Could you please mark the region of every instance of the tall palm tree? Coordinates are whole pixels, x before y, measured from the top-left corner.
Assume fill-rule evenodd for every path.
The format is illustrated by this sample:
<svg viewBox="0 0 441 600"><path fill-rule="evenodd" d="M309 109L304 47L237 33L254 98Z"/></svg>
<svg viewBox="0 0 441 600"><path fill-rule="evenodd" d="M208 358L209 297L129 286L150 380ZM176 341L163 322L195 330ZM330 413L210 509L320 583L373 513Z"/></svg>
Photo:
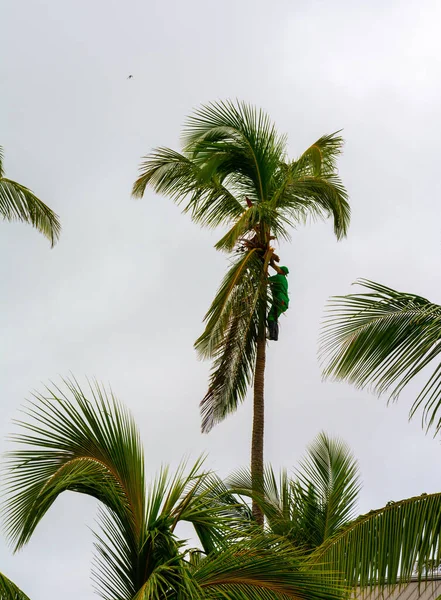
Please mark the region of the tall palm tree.
<svg viewBox="0 0 441 600"><path fill-rule="evenodd" d="M439 565L441 561L441 494L422 495L396 502L390 502L384 507L356 518L356 506L361 485L358 464L346 444L321 433L309 447L306 457L301 463L295 477L290 477L283 470L278 477L270 467L265 472L263 492L259 493L253 491L249 471L239 471L230 478L229 483L231 491L242 496L255 497L265 515L268 531L287 540L297 548L309 553L311 564L321 564L343 575L345 583L350 586L384 586L407 582L416 574L421 580L430 575L430 565Z"/></svg>
<svg viewBox="0 0 441 600"><path fill-rule="evenodd" d="M12 581L7 578L4 574L0 573L0 600L29 600L28 596L17 587Z"/></svg>
<svg viewBox="0 0 441 600"><path fill-rule="evenodd" d="M323 136L294 161L287 157L286 137L279 134L266 114L246 104L227 101L209 104L196 111L184 128L182 154L167 148L158 148L146 156L140 168L140 175L133 188L134 197L143 197L147 186L172 198L198 224L209 227L228 226L228 231L216 244L215 248L231 255L231 265L205 317L206 328L195 344L200 357L213 361L208 391L201 403L202 431L206 432L236 410L254 379L254 409L251 456L251 469L256 487L263 478L264 408L264 380L266 353L266 322L269 298L267 282L270 262L278 259L271 242L290 239L289 230L311 218L333 218L337 240L346 235L350 213L346 192L337 173L336 162L342 148L342 138L336 134ZM261 525L263 517L258 507L254 505L254 516Z"/></svg>
<svg viewBox="0 0 441 600"><path fill-rule="evenodd" d="M391 390L390 398L397 398L410 381L431 363L434 371L412 405L410 416L414 416L418 409L422 408L422 422L429 430L432 426L437 434L441 428L441 363L438 358L441 351L441 307L420 296L397 291L374 282L362 279L358 281L368 292L332 298L330 302L330 315L325 322L322 338L322 355L325 361L324 376L347 381L361 388L368 386L379 394Z"/></svg>
<svg viewBox="0 0 441 600"><path fill-rule="evenodd" d="M3 165L3 149L0 145L0 215L4 220L11 221L20 221L30 224L43 234L51 243L52 248L60 236L61 226L58 216L46 205L27 188L20 184L5 177Z"/></svg>
<svg viewBox="0 0 441 600"><path fill-rule="evenodd" d="M99 531L95 533L97 554L93 574L98 592L106 600L226 599L281 600L288 598L320 600L341 598L345 588L331 575L308 563L302 553L287 541L248 527L250 516L247 506L240 506L223 483L211 473L203 470L200 461L186 473L183 466L172 477L165 468L145 491L144 457L138 432L132 418L113 396L97 385L91 386L89 399L75 381L66 382L66 390L55 387L44 395L37 395L28 407L26 420L20 423L23 431L14 437L22 448L9 454L9 465L6 479L7 493L6 530L16 550L25 545L58 496L67 490L92 496L99 501ZM192 523L196 548L190 547L175 534L179 522Z"/></svg>

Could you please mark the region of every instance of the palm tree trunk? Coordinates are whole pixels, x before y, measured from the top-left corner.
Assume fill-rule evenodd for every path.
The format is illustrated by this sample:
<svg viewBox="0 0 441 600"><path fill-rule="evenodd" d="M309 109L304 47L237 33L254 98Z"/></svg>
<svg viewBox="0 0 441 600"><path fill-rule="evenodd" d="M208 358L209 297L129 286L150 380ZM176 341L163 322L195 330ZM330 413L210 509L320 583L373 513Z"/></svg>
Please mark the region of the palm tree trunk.
<svg viewBox="0 0 441 600"><path fill-rule="evenodd" d="M262 490L264 466L264 457L263 453L264 445L264 379L266 355L266 333L264 326L257 342L257 349L254 379L254 397L253 420L252 442L251 455L251 472L253 491L258 492ZM257 524L263 527L264 523L264 516L259 506L253 500L252 512Z"/></svg>

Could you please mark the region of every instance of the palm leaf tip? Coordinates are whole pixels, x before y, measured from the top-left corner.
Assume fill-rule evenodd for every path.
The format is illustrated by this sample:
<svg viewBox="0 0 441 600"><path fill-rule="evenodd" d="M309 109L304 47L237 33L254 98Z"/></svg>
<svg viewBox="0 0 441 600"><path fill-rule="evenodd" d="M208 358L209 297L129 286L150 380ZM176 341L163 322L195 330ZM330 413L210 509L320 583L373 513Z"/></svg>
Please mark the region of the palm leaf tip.
<svg viewBox="0 0 441 600"><path fill-rule="evenodd" d="M2 178L4 177L3 160L4 155L3 152L3 148L4 147L0 146L0 178Z"/></svg>
<svg viewBox="0 0 441 600"><path fill-rule="evenodd" d="M61 230L61 225L58 215L38 198L37 198L33 192L24 186L12 180L5 178L3 164L3 149L0 145L0 217L7 221L18 221L30 224L46 237L50 242L52 248L59 238Z"/></svg>
<svg viewBox="0 0 441 600"><path fill-rule="evenodd" d="M212 388L209 388L206 394L199 404L201 415L201 433L209 433L215 425L215 420L213 417L213 410L209 407L212 403L211 399L213 392Z"/></svg>
<svg viewBox="0 0 441 600"><path fill-rule="evenodd" d="M4 220L11 221L18 221L30 224L46 237L50 242L52 248L59 238L61 231L61 224L58 215L38 198L29 189L18 183L2 177L0 179L0 214Z"/></svg>
<svg viewBox="0 0 441 600"><path fill-rule="evenodd" d="M139 175L132 187L132 197L138 199L142 198L144 195L147 187L153 177L153 173L152 156L144 156L141 163L139 167Z"/></svg>
<svg viewBox="0 0 441 600"><path fill-rule="evenodd" d="M235 411L239 402L243 400L244 394L236 393L232 391L224 390L225 386L214 381L215 387L209 389L200 403L201 425L201 433L208 433L218 424L222 422L227 416Z"/></svg>
<svg viewBox="0 0 441 600"><path fill-rule="evenodd" d="M0 596L1 600L29 600L29 597L17 587L15 583L14 583L4 575L0 572Z"/></svg>

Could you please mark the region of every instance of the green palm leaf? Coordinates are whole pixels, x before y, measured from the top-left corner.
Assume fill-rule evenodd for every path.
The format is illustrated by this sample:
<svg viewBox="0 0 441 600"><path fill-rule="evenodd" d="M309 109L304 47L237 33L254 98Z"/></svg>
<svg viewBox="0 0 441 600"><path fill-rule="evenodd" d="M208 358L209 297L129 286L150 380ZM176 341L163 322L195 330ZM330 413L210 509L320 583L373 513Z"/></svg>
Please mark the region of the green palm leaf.
<svg viewBox="0 0 441 600"><path fill-rule="evenodd" d="M266 313L266 297L267 289L264 260L257 250L247 252L235 262L227 273L206 317L206 327L204 332L196 342L195 346L200 356L214 358L208 391L201 403L202 431L206 432L236 409L239 402L244 399L253 374L256 346L255 341Z"/></svg>
<svg viewBox="0 0 441 600"><path fill-rule="evenodd" d="M249 538L235 541L224 551L216 555L211 555L197 564L194 573L195 579L203 592L200 597L207 598L217 598L221 597L233 600L244 598L262 599L267 598L288 598L309 599L342 598L345 594L345 589L333 574L324 570L322 577L319 572L323 567L309 565L302 554L295 550L290 543L270 535L257 534Z"/></svg>
<svg viewBox="0 0 441 600"><path fill-rule="evenodd" d="M202 225L213 227L226 223L241 216L244 208L225 186L216 178L204 178L200 167L187 156L166 148L159 148L146 157L140 168L140 175L133 187L133 197L140 197L144 195L147 186L151 185L156 192L169 196L179 205L185 202L184 212L189 213L194 221Z"/></svg>
<svg viewBox="0 0 441 600"><path fill-rule="evenodd" d="M343 138L339 135L340 130L331 134L325 135L320 138L305 151L294 164L297 171L305 176L309 175L315 177L335 175L337 171L337 160L342 153L344 142Z"/></svg>
<svg viewBox="0 0 441 600"><path fill-rule="evenodd" d="M265 201L269 196L275 172L284 156L286 147L286 137L278 134L273 123L264 112L242 102L225 101L210 104L202 107L189 118L184 129L183 138L186 151L192 154L197 164L206 165L209 160L212 164L211 175L215 174L222 179L231 178L233 187L240 191L247 192L257 201Z"/></svg>
<svg viewBox="0 0 441 600"><path fill-rule="evenodd" d="M118 513L128 530L134 533L143 526L145 509L143 456L139 440L139 435L132 419L113 396L97 385L91 385L89 391L95 403L90 402L81 388L75 381L65 380L66 392L57 387L47 390L47 395L36 394L24 412L31 420L18 422L26 432L12 437L32 448L10 452L8 459L9 475L6 480L10 497L6 514L8 535L17 549L27 542L41 519L61 492L70 490L94 496L111 510Z"/></svg>
<svg viewBox="0 0 441 600"><path fill-rule="evenodd" d="M358 498L361 486L358 465L349 448L342 440L330 438L326 433L321 432L308 448L307 456L301 461L298 475L302 493L302 503L306 505L313 489L315 501L318 505L317 518L315 526L317 538L321 543L330 537L354 516L355 505Z"/></svg>
<svg viewBox="0 0 441 600"><path fill-rule="evenodd" d="M2 146L0 148L0 215L4 220L11 221L20 221L30 224L34 227L50 240L53 247L59 237L61 231L61 227L58 216L46 205L27 188L20 184L4 177Z"/></svg>
<svg viewBox="0 0 441 600"><path fill-rule="evenodd" d="M99 563L97 579L100 583L100 570L107 575L108 593L102 593L105 598L117 597L126 598L133 596L137 582L144 570L143 565L133 557L139 556L139 546L145 524L144 460L137 430L133 420L112 395L97 385L90 385L91 403L76 381L65 381L66 392L57 387L47 390L47 395L37 394L26 410L30 422L19 422L25 432L13 438L31 448L9 453L9 468L6 480L8 495L6 514L6 528L8 536L18 550L28 541L43 517L61 493L67 490L91 495L103 504L99 519L107 534L97 540L98 553L108 561Z"/></svg>
<svg viewBox="0 0 441 600"><path fill-rule="evenodd" d="M23 592L10 580L4 575L0 572L0 600L29 600L28 596ZM0 163L0 177L1 175L1 161Z"/></svg>
<svg viewBox="0 0 441 600"><path fill-rule="evenodd" d="M301 462L295 479L289 477L284 470L277 476L271 467L266 467L262 491L256 493L253 489L250 472L246 470L237 471L228 481L232 492L254 498L259 505L267 520L268 526L273 533L282 536L298 547L309 552L315 549L332 536L354 516L354 510L361 486L359 476L358 465L347 445L337 438L332 439L322 431L308 448L306 456Z"/></svg>
<svg viewBox="0 0 441 600"><path fill-rule="evenodd" d="M330 565L343 574L348 585L361 587L376 585L383 586L408 581L416 573L419 578L429 575L428 565L441 563L441 493L415 497L397 502L391 502L385 507L361 516L341 529L334 537L326 541L313 556L311 560Z"/></svg>
<svg viewBox="0 0 441 600"><path fill-rule="evenodd" d="M342 151L343 139L336 133L324 136L318 140L297 159L289 163L280 163L275 179L276 183L270 203L284 219L287 224L294 226L306 222L308 218L319 219L333 218L335 234L338 240L346 235L350 219L350 208L348 202L348 195L337 173L336 161Z"/></svg>
<svg viewBox="0 0 441 600"><path fill-rule="evenodd" d="M307 509L303 503L304 499L298 482L289 477L285 469L277 475L270 465L265 467L263 481L259 489L253 483L250 469L239 469L230 476L227 481L232 493L242 497L252 498L258 505L262 511L266 519L268 529L275 535L280 536L288 540L297 547L306 550L311 548L305 536L305 526L308 530L308 539L314 526L313 520L308 519L308 512L310 508L317 509L317 502L310 501Z"/></svg>
<svg viewBox="0 0 441 600"><path fill-rule="evenodd" d="M360 279L361 284L372 292L332 298L329 307L330 315L324 323L324 330L321 340L321 352L325 361L324 376L348 381L359 387L369 386L380 395L392 387L391 398L397 398L405 386L428 365L437 358L441 350L441 307L419 296L398 292L380 284ZM437 362L430 377L412 406L411 416L423 406L423 421L428 428L433 426L437 433L441 427L441 419L438 415L441 402L441 364Z"/></svg>
<svg viewBox="0 0 441 600"><path fill-rule="evenodd" d="M333 217L335 236L339 239L346 236L350 218L350 209L347 200L347 194L338 176L317 177L299 175L295 177L293 181L286 186L284 191L277 200L277 207L294 226L298 223L306 222L308 218L315 220Z"/></svg>

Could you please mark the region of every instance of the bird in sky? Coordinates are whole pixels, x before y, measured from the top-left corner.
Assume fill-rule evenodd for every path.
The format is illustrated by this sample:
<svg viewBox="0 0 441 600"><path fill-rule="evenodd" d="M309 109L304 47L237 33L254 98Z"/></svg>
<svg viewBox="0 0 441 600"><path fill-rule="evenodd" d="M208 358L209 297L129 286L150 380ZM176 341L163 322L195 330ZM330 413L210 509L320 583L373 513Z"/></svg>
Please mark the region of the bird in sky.
<svg viewBox="0 0 441 600"><path fill-rule="evenodd" d="M130 75L126 78L129 79L133 79L133 75Z"/></svg>

